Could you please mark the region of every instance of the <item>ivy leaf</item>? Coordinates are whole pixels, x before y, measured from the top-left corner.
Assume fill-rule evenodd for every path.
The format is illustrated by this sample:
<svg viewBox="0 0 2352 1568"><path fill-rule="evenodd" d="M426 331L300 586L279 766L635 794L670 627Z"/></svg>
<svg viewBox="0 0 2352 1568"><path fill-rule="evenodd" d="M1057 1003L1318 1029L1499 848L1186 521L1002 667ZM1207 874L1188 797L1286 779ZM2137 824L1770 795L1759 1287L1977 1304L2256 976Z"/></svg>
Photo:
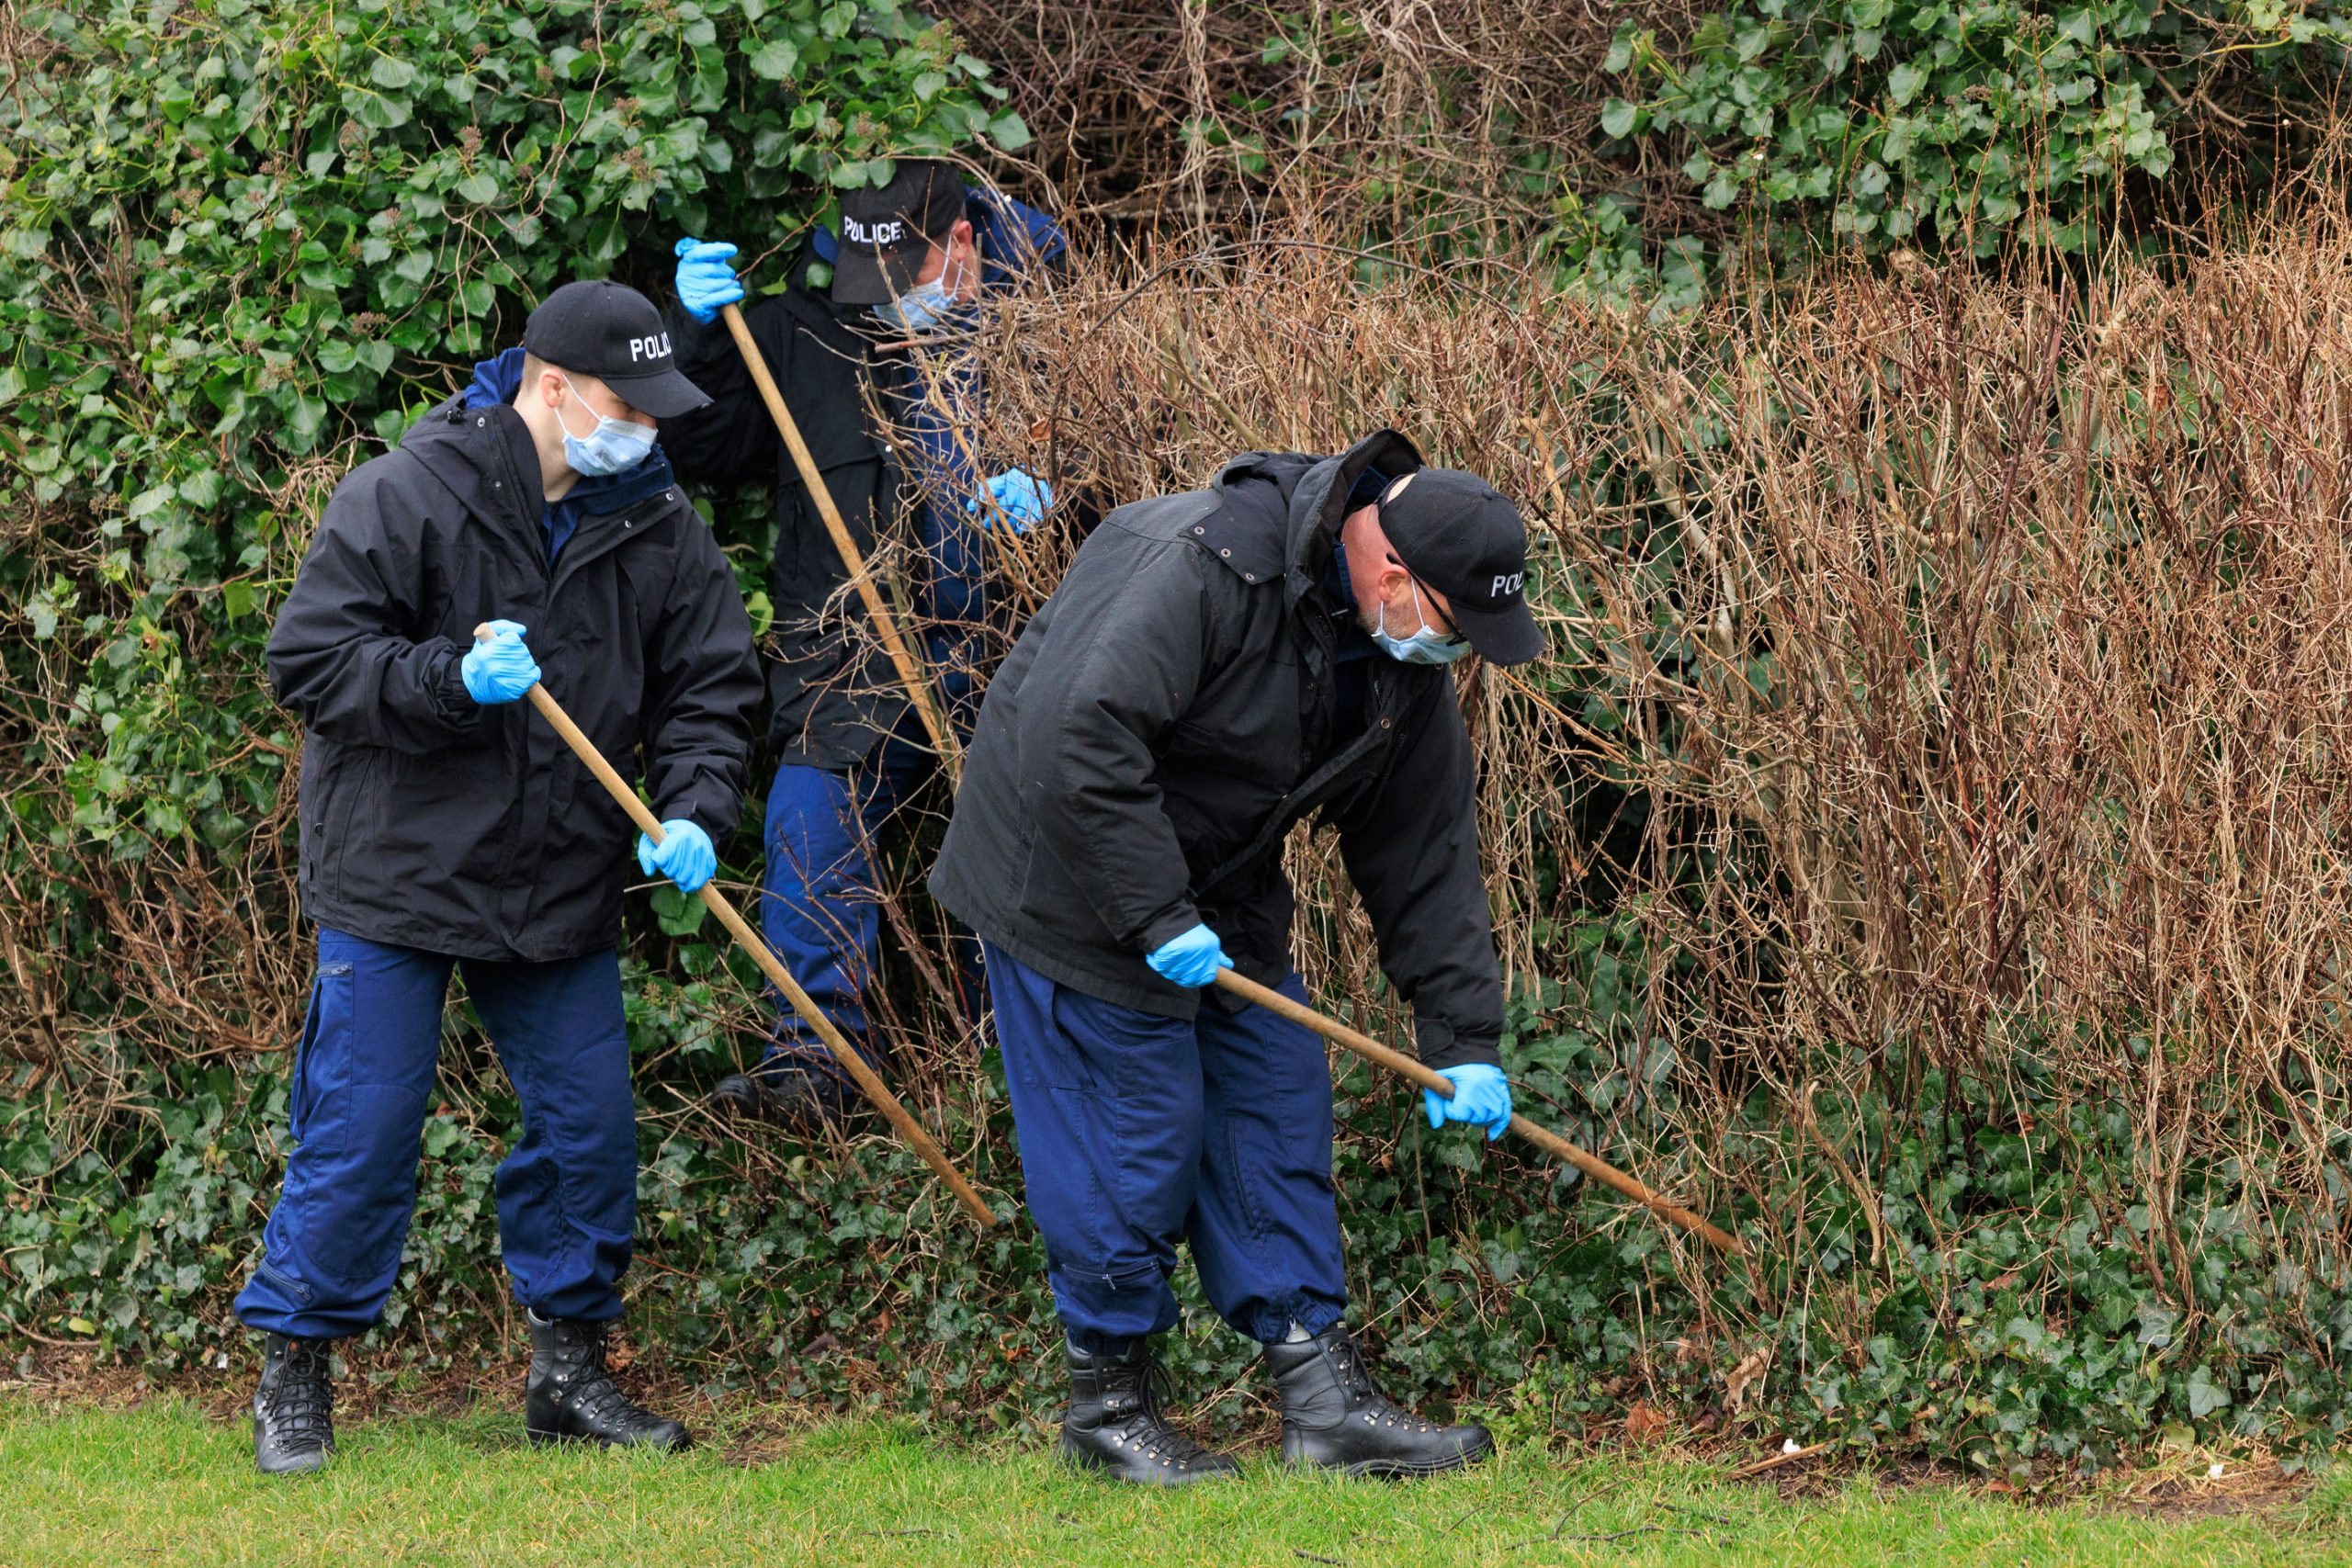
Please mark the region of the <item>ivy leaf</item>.
<svg viewBox="0 0 2352 1568"><path fill-rule="evenodd" d="M1017 113L1006 112L989 122L989 134L1000 149L1008 152L1017 152L1031 143L1032 136L1023 118Z"/></svg>
<svg viewBox="0 0 2352 1568"><path fill-rule="evenodd" d="M1631 135L1640 113L1635 106L1624 99L1611 97L1605 102L1600 116L1600 127L1607 135L1614 139L1622 139Z"/></svg>
<svg viewBox="0 0 2352 1568"><path fill-rule="evenodd" d="M2192 1419L2202 1419L2215 1411L2232 1404L2232 1398L2226 1388L2214 1382L2207 1368L2201 1364L2191 1371L2188 1386L2188 1403Z"/></svg>
<svg viewBox="0 0 2352 1568"><path fill-rule="evenodd" d="M478 205L487 205L495 200L499 193L498 182L487 172L476 171L466 175L458 181L454 186L455 193L466 200Z"/></svg>
<svg viewBox="0 0 2352 1568"><path fill-rule="evenodd" d="M948 78L945 73L935 71L921 73L913 79L911 89L918 101L928 103L947 86Z"/></svg>
<svg viewBox="0 0 2352 1568"><path fill-rule="evenodd" d="M601 263L608 262L619 256L627 246L627 230L618 213L614 213L599 222L589 233L588 254L595 261Z"/></svg>
<svg viewBox="0 0 2352 1568"><path fill-rule="evenodd" d="M1890 96L1897 107L1907 106L1918 93L1928 79L1928 71L1906 62L1894 67L1889 73L1888 84Z"/></svg>
<svg viewBox="0 0 2352 1568"><path fill-rule="evenodd" d="M753 73L762 78L772 81L784 81L792 77L798 64L798 50L792 42L782 39L773 39L763 45L751 54L749 63Z"/></svg>
<svg viewBox="0 0 2352 1568"><path fill-rule="evenodd" d="M176 499L175 486L165 484L148 488L132 500L127 510L127 515L132 519L141 518L158 511Z"/></svg>
<svg viewBox="0 0 2352 1568"><path fill-rule="evenodd" d="M691 936L700 929L708 908L697 897L690 897L670 884L665 883L653 889L650 900L659 927L665 934L675 936Z"/></svg>
<svg viewBox="0 0 2352 1568"><path fill-rule="evenodd" d="M404 99L388 97L380 93L362 88L355 88L346 92L345 98L345 106L355 120L367 129L379 130L395 129L408 124L413 117L409 103Z"/></svg>
<svg viewBox="0 0 2352 1568"><path fill-rule="evenodd" d="M417 73L415 68L404 61L390 54L379 54L370 65L369 77L379 87L390 91L405 89L415 81Z"/></svg>

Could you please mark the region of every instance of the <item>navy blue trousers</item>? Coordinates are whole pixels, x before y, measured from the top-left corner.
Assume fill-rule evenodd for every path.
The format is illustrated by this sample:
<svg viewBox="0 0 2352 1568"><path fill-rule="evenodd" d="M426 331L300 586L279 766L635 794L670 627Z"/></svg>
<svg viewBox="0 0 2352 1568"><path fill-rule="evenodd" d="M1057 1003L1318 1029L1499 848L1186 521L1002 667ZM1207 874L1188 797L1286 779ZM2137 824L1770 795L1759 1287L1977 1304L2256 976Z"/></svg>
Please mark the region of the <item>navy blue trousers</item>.
<svg viewBox="0 0 2352 1568"><path fill-rule="evenodd" d="M1316 1334L1341 1319L1345 1303L1342 1248L1330 1176L1333 1121L1327 1055L1315 1034L1256 1007L1230 1015L1205 998L1194 1022L1169 1020L1101 1000L1060 985L985 944L987 975L1015 1120L1029 1209L1046 1243L1049 1280L1065 1330L1081 1350L1117 1352L1134 1339L1174 1326L1179 1308L1170 1285L1179 1237L1187 1239L1208 1301L1235 1330L1263 1343L1280 1342L1294 1321ZM1294 974L1279 989L1304 1002L1304 986Z"/></svg>
<svg viewBox="0 0 2352 1568"><path fill-rule="evenodd" d="M876 843L891 818L933 774L937 763L928 752L894 739L881 746L874 761L844 774L789 762L779 767L769 792L763 833L765 851L761 920L765 939L804 990L870 1061L880 1064L865 998L877 980L881 920L875 862ZM770 988L778 1019L766 1058L770 1066L830 1063L831 1052ZM967 998L977 1003L977 987L970 986ZM972 955L958 953L967 970Z"/></svg>
<svg viewBox="0 0 2352 1568"><path fill-rule="evenodd" d="M537 963L460 960L321 928L317 973L295 1068L289 1112L295 1148L266 1232L263 1259L235 1304L248 1326L306 1337L334 1337L362 1333L379 1319L394 1285L414 1201L423 1129L435 1079L444 1004L452 969L461 964L469 994L521 1100L525 1133L497 1169L495 1187L502 1251L519 1302L545 1317L605 1320L623 1310L616 1284L631 1256L637 1176L635 1114L616 953L610 950L569 961Z"/></svg>

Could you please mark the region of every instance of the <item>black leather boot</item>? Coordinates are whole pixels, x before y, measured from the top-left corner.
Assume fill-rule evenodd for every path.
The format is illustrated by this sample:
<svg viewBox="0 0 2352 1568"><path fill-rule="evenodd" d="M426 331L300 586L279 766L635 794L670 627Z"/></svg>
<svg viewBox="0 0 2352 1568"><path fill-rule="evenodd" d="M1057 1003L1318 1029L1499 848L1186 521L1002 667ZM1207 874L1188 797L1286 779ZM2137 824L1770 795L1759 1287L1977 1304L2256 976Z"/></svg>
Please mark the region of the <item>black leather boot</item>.
<svg viewBox="0 0 2352 1568"><path fill-rule="evenodd" d="M260 1472L270 1474L300 1473L322 1469L334 1452L329 1340L298 1338L273 1333L267 1335L264 1371L253 1401L255 1460Z"/></svg>
<svg viewBox="0 0 2352 1568"><path fill-rule="evenodd" d="M1340 1469L1351 1475L1408 1477L1439 1473L1476 1463L1492 1452L1492 1439L1486 1428L1476 1424L1448 1427L1423 1421L1387 1401L1373 1384L1360 1348L1343 1326L1335 1325L1311 1339L1267 1346L1265 1355L1281 1393L1283 1421L1281 1452L1287 1466Z"/></svg>
<svg viewBox="0 0 2352 1568"><path fill-rule="evenodd" d="M526 1380L526 1434L535 1446L562 1441L582 1441L608 1447L647 1447L673 1450L688 1448L692 1438L684 1424L658 1416L632 1403L616 1384L605 1366L604 1324L576 1320L542 1318L528 1313L533 1351Z"/></svg>
<svg viewBox="0 0 2352 1568"><path fill-rule="evenodd" d="M1097 1355L1067 1346L1071 1393L1058 1449L1065 1461L1120 1481L1170 1486L1238 1475L1238 1466L1231 1457L1204 1449L1166 1420L1159 1410L1167 1379L1164 1370L1141 1340L1128 1356Z"/></svg>
<svg viewBox="0 0 2352 1568"><path fill-rule="evenodd" d="M837 1074L820 1068L794 1066L763 1066L751 1072L729 1075L718 1084L709 1097L712 1109L732 1116L747 1117L813 1138L830 1128L847 1128L865 1106L865 1100Z"/></svg>

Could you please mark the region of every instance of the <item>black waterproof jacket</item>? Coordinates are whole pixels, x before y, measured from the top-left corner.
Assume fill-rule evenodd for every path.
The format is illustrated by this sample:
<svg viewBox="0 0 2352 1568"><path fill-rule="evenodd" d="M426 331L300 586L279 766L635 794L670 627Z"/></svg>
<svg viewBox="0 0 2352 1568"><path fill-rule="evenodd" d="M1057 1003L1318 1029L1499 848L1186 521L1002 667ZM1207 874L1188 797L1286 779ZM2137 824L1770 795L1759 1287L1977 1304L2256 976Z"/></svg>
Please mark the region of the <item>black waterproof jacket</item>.
<svg viewBox="0 0 2352 1568"><path fill-rule="evenodd" d="M1324 571L1351 486L1368 467L1395 477L1422 465L1404 437L1384 430L1334 458L1252 453L1229 461L1207 491L1130 503L1105 517L989 686L930 889L980 936L1035 970L1091 996L1165 1017L1192 1018L1201 994L1159 978L1142 955L1204 920L1244 975L1272 985L1287 974L1295 900L1279 862L1286 830L1316 810L1339 829L1344 863L1374 926L1384 973L1416 1011L1419 1055L1431 1066L1495 1061L1503 1019L1500 980L1476 840L1472 754L1447 670L1368 658L1362 714L1339 712L1336 655L1342 614L1324 587Z"/></svg>
<svg viewBox="0 0 2352 1568"><path fill-rule="evenodd" d="M307 912L321 923L372 939L462 957L554 961L614 946L634 832L623 812L526 701L479 705L465 690L458 666L478 623L502 616L523 624L547 688L624 776L637 777L640 748L656 817L691 818L717 839L736 827L760 683L747 615L729 565L658 451L630 473L601 482L549 570L538 458L526 425L509 403L456 397L427 413L394 450L353 470L331 498L267 644L267 666L278 696L306 725L300 795L301 889Z"/></svg>

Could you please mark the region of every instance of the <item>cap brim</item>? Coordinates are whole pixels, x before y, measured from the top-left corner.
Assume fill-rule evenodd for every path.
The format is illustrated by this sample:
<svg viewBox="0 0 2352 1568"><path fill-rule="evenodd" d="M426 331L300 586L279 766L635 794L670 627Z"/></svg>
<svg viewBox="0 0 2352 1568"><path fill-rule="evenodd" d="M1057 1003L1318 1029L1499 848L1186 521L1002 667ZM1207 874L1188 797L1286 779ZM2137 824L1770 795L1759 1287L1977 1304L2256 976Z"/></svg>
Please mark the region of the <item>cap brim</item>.
<svg viewBox="0 0 2352 1568"><path fill-rule="evenodd" d="M1494 663L1513 666L1530 662L1544 650L1544 635L1524 600L1508 608L1496 611L1470 610L1456 603L1451 608L1451 618L1479 656Z"/></svg>
<svg viewBox="0 0 2352 1568"><path fill-rule="evenodd" d="M842 250L835 266L831 298L839 305L871 306L885 304L912 287L928 254L929 242L922 241L879 254Z"/></svg>
<svg viewBox="0 0 2352 1568"><path fill-rule="evenodd" d="M875 254L854 251L841 249L835 263L831 293L835 303L862 306L884 303L894 297Z"/></svg>
<svg viewBox="0 0 2352 1568"><path fill-rule="evenodd" d="M607 376L603 378L605 385L631 407L658 420L678 417L708 405L713 400L681 372L672 369L634 377Z"/></svg>

